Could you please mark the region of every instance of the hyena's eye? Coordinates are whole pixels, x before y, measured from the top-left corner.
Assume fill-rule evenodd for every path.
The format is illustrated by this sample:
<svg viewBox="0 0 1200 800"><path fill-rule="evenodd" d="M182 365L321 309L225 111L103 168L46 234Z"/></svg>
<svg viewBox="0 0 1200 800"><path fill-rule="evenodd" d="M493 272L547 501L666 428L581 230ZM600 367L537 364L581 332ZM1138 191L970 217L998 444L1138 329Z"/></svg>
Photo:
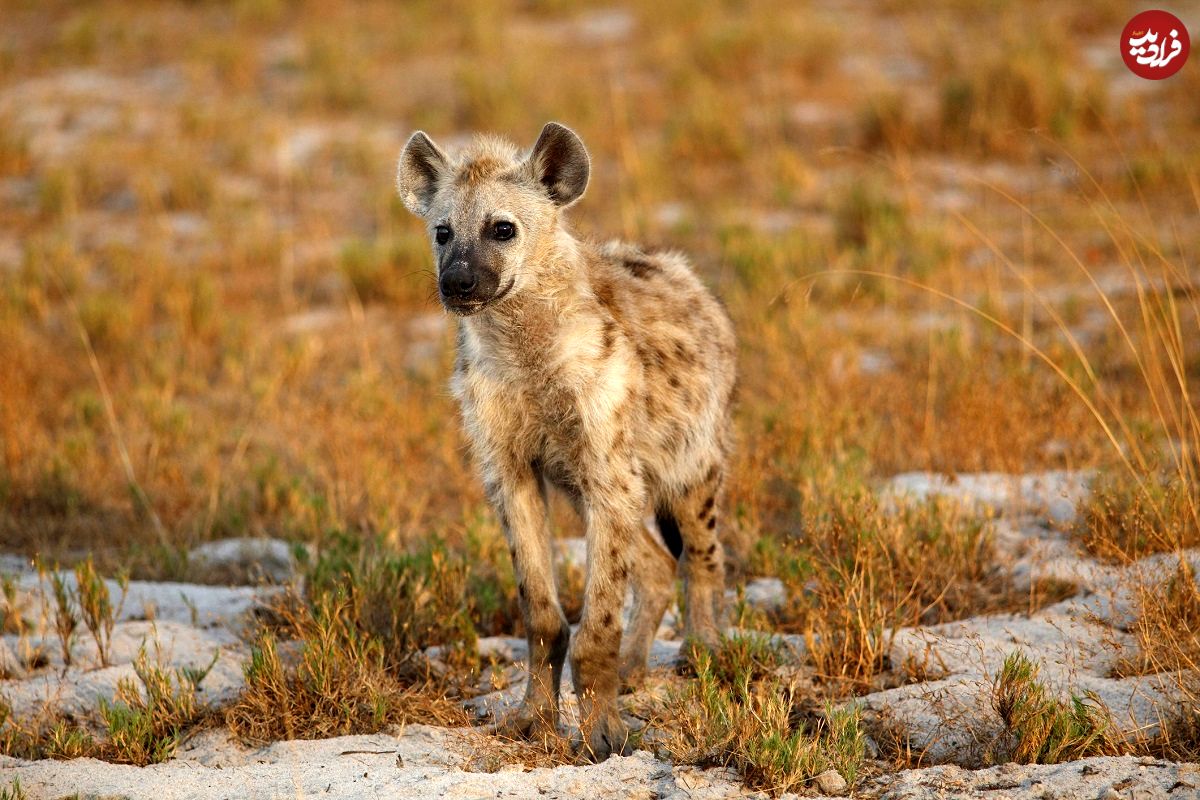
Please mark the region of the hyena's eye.
<svg viewBox="0 0 1200 800"><path fill-rule="evenodd" d="M438 244L443 245L447 243L451 237L451 231L448 226L440 225L435 228L435 237Z"/></svg>
<svg viewBox="0 0 1200 800"><path fill-rule="evenodd" d="M492 232L495 240L502 241L506 241L512 239L515 235L516 231L514 223L504 221L494 223Z"/></svg>

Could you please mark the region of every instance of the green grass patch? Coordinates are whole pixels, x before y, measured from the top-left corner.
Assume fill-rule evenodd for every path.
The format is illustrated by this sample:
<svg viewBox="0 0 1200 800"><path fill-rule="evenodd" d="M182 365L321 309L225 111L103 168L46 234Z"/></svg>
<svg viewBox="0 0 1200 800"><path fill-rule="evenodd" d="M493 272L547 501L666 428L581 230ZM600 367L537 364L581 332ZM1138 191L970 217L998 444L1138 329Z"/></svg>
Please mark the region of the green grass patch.
<svg viewBox="0 0 1200 800"><path fill-rule="evenodd" d="M1093 692L1082 696L1071 694L1068 702L1059 699L1038 678L1038 666L1020 652L1014 652L1008 656L993 683L992 704L1011 738L1011 749L1006 755L1008 760L1025 764L1054 764L1094 756L1123 754L1126 750L1115 728L1110 712Z"/></svg>
<svg viewBox="0 0 1200 800"><path fill-rule="evenodd" d="M714 655L702 650L694 658L696 675L680 690L670 692L662 711L650 724L651 733L644 741L676 763L735 768L750 788L777 795L804 790L817 775L833 769L852 785L859 776L865 756L865 745L857 711L828 705L818 719L806 722L799 706L799 694L785 681L766 669L776 657L762 639L728 638Z"/></svg>

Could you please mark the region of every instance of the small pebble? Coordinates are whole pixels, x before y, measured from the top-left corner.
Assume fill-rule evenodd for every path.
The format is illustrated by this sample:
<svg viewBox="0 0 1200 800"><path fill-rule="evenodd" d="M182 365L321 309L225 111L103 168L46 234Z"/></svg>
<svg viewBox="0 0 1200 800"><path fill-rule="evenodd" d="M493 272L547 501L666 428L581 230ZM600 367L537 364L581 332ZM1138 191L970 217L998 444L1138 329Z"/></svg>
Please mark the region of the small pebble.
<svg viewBox="0 0 1200 800"><path fill-rule="evenodd" d="M834 796L839 796L844 795L847 791L848 785L845 779L835 770L830 769L816 776L814 780L815 784L820 792L825 795Z"/></svg>

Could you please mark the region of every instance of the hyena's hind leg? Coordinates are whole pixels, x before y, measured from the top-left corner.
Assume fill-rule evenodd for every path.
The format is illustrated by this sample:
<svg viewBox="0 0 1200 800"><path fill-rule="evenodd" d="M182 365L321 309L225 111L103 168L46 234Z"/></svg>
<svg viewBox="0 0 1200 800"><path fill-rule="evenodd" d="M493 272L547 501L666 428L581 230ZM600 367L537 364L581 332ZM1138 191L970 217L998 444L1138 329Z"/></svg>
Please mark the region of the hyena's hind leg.
<svg viewBox="0 0 1200 800"><path fill-rule="evenodd" d="M681 562L685 586L684 630L686 642L712 649L720 643L720 625L724 600L724 553L718 534L723 474L718 466L711 469L701 481L670 502L670 511L678 524L683 544Z"/></svg>
<svg viewBox="0 0 1200 800"><path fill-rule="evenodd" d="M650 528L649 520L638 537L632 552L633 580L633 604L629 623L623 637L620 661L620 674L623 688L630 689L638 687L645 677L649 654L665 611L672 597L677 564L675 557L662 542L672 534L677 542L679 534L672 519L660 516L656 523L658 530ZM660 532L665 527L672 530Z"/></svg>

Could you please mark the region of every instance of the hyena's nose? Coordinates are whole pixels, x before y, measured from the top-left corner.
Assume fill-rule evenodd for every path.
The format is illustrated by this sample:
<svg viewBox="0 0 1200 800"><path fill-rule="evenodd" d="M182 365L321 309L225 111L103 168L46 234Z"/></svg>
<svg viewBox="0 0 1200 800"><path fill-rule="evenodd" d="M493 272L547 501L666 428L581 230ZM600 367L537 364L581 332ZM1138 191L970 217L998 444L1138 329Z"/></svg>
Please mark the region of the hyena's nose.
<svg viewBox="0 0 1200 800"><path fill-rule="evenodd" d="M471 296L477 286L477 279L473 271L466 266L455 265L443 272L439 281L441 293L446 297L463 299Z"/></svg>

